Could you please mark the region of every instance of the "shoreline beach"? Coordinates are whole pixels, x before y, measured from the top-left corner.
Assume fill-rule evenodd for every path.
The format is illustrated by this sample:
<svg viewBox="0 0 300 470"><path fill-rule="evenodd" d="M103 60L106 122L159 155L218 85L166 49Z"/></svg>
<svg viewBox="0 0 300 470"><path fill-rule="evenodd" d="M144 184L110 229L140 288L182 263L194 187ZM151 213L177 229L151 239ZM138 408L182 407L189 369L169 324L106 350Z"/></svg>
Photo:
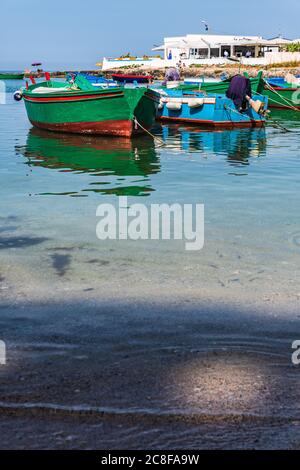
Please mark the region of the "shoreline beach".
<svg viewBox="0 0 300 470"><path fill-rule="evenodd" d="M299 444L299 369L291 363L292 343L299 330L300 320L297 307L284 309L282 305L207 299L188 296L177 299L139 298L118 299L114 297L104 299L68 298L57 300L55 290L52 298L40 302L1 300L1 330L5 327L8 355L7 367L0 370L2 387L0 401L2 448L67 448L124 449L195 448L297 448ZM20 431L15 431L16 422L20 425ZM237 435L242 432L243 438L237 441ZM212 442L215 435L221 438Z"/></svg>

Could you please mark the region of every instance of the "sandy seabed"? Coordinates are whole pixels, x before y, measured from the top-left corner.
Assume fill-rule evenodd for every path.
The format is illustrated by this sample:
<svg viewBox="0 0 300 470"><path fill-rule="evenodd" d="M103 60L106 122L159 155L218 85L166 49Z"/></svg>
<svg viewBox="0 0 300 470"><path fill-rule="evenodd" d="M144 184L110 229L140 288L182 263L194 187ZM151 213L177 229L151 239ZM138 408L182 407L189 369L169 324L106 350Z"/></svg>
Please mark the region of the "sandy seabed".
<svg viewBox="0 0 300 470"><path fill-rule="evenodd" d="M53 284L52 296L45 292L1 290L0 330L7 344L7 365L1 366L0 427L2 449L163 449L298 448L300 441L299 379L300 368L291 363L292 341L300 337L300 317L295 300L234 295L234 291L209 293L208 289L186 290L166 285L162 288L154 283L147 289L134 285L126 291L121 287L77 290L63 283Z"/></svg>

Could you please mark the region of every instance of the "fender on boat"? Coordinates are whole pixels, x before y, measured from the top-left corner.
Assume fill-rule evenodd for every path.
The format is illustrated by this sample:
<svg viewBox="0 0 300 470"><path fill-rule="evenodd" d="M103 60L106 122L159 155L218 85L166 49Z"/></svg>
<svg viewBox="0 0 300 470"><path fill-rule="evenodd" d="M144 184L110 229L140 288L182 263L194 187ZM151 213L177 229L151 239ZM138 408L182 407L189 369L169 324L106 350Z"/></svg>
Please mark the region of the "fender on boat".
<svg viewBox="0 0 300 470"><path fill-rule="evenodd" d="M171 101L167 102L166 106L168 108L166 109L177 111L181 110L182 106L182 104L181 100L179 101Z"/></svg>
<svg viewBox="0 0 300 470"><path fill-rule="evenodd" d="M18 90L14 92L13 96L15 101L21 101L23 97L23 95L21 91L19 90Z"/></svg>
<svg viewBox="0 0 300 470"><path fill-rule="evenodd" d="M204 99L202 98L191 98L190 100L189 98L188 105L191 109L192 108L203 106L204 102Z"/></svg>

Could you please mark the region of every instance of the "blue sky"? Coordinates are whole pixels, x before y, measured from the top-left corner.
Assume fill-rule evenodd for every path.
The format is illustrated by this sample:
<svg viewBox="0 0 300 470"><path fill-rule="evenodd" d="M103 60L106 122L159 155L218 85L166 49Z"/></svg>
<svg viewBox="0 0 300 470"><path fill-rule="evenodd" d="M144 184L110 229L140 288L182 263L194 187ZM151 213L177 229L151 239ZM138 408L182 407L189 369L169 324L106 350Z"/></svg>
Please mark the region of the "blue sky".
<svg viewBox="0 0 300 470"><path fill-rule="evenodd" d="M300 37L299 17L300 9L300 0L252 0L248 2L240 0L214 0L210 1L190 0L183 2L172 0L153 0L147 3L136 0L73 0L69 1L57 0L42 1L38 0L2 0L1 9L0 48L0 69L22 69L34 61L42 61L45 69L78 68L93 68L96 62L101 60L104 55L113 56L128 52L136 54L150 53L153 44L160 44L164 36L172 36L205 32L200 19L207 19L214 33L243 34L254 34L272 37L280 33L291 38Z"/></svg>

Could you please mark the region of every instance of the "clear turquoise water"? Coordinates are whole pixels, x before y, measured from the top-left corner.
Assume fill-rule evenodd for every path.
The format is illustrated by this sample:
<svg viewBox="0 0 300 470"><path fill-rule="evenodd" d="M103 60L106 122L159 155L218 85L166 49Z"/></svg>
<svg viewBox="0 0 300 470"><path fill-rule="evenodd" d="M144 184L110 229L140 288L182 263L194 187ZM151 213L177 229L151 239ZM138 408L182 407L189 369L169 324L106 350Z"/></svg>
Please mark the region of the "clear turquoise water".
<svg viewBox="0 0 300 470"><path fill-rule="evenodd" d="M160 146L147 136L130 142L124 140L58 135L32 129L25 112L24 104L13 101L12 91L20 85L15 82L8 82L7 104L0 106L0 139L1 211L0 228L2 264L1 274L11 285L21 285L25 274L32 283L46 282L50 278L62 282L64 274L53 261L53 252L67 256L67 250L74 248L78 250L72 258L72 265L65 268L68 273L66 282L72 283L115 282L122 277L124 291L142 274L144 283L171 283L174 289L185 284L196 288L204 285L209 289L234 289L234 295L255 289L263 293L271 290L273 294L279 291L290 296L297 296L299 275L300 228L299 211L300 201L299 180L300 158L300 119L292 113L281 117L283 124L294 132L285 133L271 127L260 130L251 129L216 132L205 132L193 127L157 125L153 132L164 139L165 145ZM180 242L112 242L102 245L95 237L97 205L102 202L116 202L119 195L128 195L131 202L205 203L205 247L200 253L187 253ZM91 266L86 270L86 263L95 252L110 264L101 278ZM127 256L132 261L121 268ZM184 280L177 274L184 272Z"/></svg>

